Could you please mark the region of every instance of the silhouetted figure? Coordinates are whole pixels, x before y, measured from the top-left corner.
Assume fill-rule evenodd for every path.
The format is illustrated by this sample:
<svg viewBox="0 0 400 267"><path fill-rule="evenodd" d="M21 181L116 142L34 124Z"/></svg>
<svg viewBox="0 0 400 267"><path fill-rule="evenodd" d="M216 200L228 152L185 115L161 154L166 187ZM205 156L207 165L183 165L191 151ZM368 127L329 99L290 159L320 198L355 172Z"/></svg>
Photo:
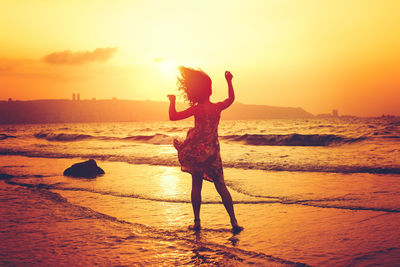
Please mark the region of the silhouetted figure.
<svg viewBox="0 0 400 267"><path fill-rule="evenodd" d="M234 212L233 204L231 196L224 182L224 178L218 138L218 127L221 111L227 108L233 103L235 98L232 83L232 74L228 71L225 72L225 77L228 84L228 89L229 97L225 100L221 102L215 103L210 102L210 97L212 93L212 82L209 76L202 71L180 66L179 69L181 75L178 79L179 90L181 90L184 96L190 103L190 107L183 111L177 112L175 106L176 95L168 95L170 101L169 114L170 120L181 120L194 115L195 123L194 128L189 129L185 142L174 140L174 145L178 152L178 156L182 171L189 172L192 176L192 187L191 198L194 214L194 224L191 228L195 230L200 230L200 218L201 192L203 179L213 182L222 199L224 205L230 217L233 232L240 232L243 228L238 225Z"/></svg>

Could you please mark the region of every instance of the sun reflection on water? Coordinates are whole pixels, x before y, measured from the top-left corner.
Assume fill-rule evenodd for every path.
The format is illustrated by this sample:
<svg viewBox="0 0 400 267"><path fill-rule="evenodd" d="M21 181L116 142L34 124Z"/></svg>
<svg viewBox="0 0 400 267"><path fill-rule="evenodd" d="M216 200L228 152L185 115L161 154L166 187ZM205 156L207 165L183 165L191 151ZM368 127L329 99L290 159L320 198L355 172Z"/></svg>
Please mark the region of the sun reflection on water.
<svg viewBox="0 0 400 267"><path fill-rule="evenodd" d="M174 169L165 167L165 170L163 174L161 175L160 176L160 185L164 191L164 193L165 195L174 196L178 195L177 178L177 177L178 176L174 175L175 171Z"/></svg>
<svg viewBox="0 0 400 267"><path fill-rule="evenodd" d="M164 173L160 175L160 191L164 193L162 194L169 197L167 198L175 199L183 193L181 189L178 184L179 184L179 178L176 174L176 170L172 168L165 167ZM182 213L177 209L181 206L174 203L163 202L164 208L162 212L164 213L165 223L169 226L177 226L182 224L182 217L177 215Z"/></svg>

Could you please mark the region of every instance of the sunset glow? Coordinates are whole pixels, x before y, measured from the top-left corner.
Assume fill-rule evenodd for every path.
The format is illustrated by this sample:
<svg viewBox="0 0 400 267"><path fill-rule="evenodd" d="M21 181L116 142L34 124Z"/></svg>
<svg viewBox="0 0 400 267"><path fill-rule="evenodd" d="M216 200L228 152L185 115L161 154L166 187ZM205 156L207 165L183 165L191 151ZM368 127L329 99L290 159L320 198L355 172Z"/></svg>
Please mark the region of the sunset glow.
<svg viewBox="0 0 400 267"><path fill-rule="evenodd" d="M158 62L158 64L161 70L164 75L171 78L171 77L175 78L178 74L177 67L178 69L178 65L173 63L171 60L164 60L164 59L160 62Z"/></svg>
<svg viewBox="0 0 400 267"><path fill-rule="evenodd" d="M2 44L0 48L0 100L11 98L23 100L33 99L70 98L73 92L79 91L83 99L107 99L112 98L166 101L166 94L176 89L176 66L183 65L200 68L209 74L213 81L214 92L213 101L226 98L226 86L223 75L226 69L233 73L238 103L301 107L314 114L330 112L335 107L342 114L377 116L384 114L400 115L400 31L399 2L394 0L380 2L372 1L250 1L216 1L212 2L176 1L41 1L34 2L19 0L1 3L0 30L2 34Z"/></svg>
<svg viewBox="0 0 400 267"><path fill-rule="evenodd" d="M83 0L0 0L0 226L0 266L400 266L400 0Z"/></svg>

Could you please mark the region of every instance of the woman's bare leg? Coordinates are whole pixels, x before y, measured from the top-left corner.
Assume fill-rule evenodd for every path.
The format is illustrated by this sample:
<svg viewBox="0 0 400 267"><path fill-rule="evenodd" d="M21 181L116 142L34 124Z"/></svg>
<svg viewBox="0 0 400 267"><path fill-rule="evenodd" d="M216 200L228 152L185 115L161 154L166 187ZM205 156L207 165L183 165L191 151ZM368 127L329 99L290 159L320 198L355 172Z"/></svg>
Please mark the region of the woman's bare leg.
<svg viewBox="0 0 400 267"><path fill-rule="evenodd" d="M232 230L235 232L240 232L243 228L238 225L235 215L234 211L232 198L225 184L222 182L215 181L214 184L217 191L220 195L226 210L229 214L232 226Z"/></svg>
<svg viewBox="0 0 400 267"><path fill-rule="evenodd" d="M192 185L191 198L194 215L194 224L191 228L195 230L199 230L200 228L200 215L201 197L201 193L203 178L199 175L194 175L196 174L192 175Z"/></svg>

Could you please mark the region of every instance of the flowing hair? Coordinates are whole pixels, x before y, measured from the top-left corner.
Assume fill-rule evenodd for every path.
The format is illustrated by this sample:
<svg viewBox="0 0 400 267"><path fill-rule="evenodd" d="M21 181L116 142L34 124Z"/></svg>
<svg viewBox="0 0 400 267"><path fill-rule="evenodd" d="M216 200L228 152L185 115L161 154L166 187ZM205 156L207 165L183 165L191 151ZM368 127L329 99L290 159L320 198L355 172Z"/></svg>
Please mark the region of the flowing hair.
<svg viewBox="0 0 400 267"><path fill-rule="evenodd" d="M179 66L178 69L180 73L180 77L177 77L178 81L177 82L178 88L181 92L181 94L190 104L192 106L201 102L207 99L211 95L212 91L211 87L212 83L211 79L206 73L201 70L197 70L195 69L182 66Z"/></svg>

